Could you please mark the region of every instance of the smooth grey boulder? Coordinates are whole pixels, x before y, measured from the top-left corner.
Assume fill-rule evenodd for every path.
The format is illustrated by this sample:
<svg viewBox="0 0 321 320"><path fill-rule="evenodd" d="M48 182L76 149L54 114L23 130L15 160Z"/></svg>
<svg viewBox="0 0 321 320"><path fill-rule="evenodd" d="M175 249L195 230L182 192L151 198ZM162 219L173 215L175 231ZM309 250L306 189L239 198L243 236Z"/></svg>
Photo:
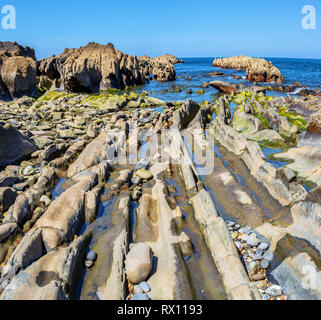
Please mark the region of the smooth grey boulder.
<svg viewBox="0 0 321 320"><path fill-rule="evenodd" d="M13 189L9 187L4 187L6 188L0 188L0 205L2 205L3 211L6 212L11 205L13 205L18 195L16 191Z"/></svg>
<svg viewBox="0 0 321 320"><path fill-rule="evenodd" d="M8 124L2 126L0 122L0 168L10 164L16 163L31 155L33 152L37 151L37 148L33 142L28 138L24 136L16 129Z"/></svg>
<svg viewBox="0 0 321 320"><path fill-rule="evenodd" d="M15 223L8 223L0 225L0 242L3 242L9 238L11 234L13 234L17 228L17 224Z"/></svg>
<svg viewBox="0 0 321 320"><path fill-rule="evenodd" d="M146 280L152 271L153 259L154 254L151 248L147 244L143 243L133 244L126 258L126 274L129 282L133 284L138 284Z"/></svg>

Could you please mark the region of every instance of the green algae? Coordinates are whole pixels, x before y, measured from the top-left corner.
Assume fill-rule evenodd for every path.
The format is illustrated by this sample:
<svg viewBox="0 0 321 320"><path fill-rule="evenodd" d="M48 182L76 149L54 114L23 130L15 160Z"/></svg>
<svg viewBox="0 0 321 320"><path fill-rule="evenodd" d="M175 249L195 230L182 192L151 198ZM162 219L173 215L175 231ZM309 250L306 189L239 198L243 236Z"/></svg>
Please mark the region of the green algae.
<svg viewBox="0 0 321 320"><path fill-rule="evenodd" d="M59 92L51 90L52 91L48 91L41 96L38 100L39 101L54 101L60 98L71 98L77 96L77 94L73 93Z"/></svg>

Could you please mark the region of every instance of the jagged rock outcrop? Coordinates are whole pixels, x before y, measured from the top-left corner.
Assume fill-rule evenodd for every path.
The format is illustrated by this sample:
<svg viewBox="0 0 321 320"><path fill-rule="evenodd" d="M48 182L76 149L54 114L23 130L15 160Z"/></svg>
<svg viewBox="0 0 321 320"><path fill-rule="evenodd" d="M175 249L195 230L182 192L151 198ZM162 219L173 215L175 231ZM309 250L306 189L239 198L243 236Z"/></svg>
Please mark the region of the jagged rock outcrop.
<svg viewBox="0 0 321 320"><path fill-rule="evenodd" d="M103 45L92 42L85 46L78 49L66 49L63 53L58 56L54 56L38 61L38 81L46 82L50 84L54 81L60 81L65 91L78 92L96 92L100 90L106 90L112 88L123 89L127 86L140 85L148 82L144 74L141 70L137 58L133 56L124 54L118 50L111 44Z"/></svg>
<svg viewBox="0 0 321 320"><path fill-rule="evenodd" d="M13 98L18 98L24 95L32 95L36 89L36 64L35 59L36 59L34 50L28 47L23 47L15 42L0 42L0 98L4 99Z"/></svg>
<svg viewBox="0 0 321 320"><path fill-rule="evenodd" d="M56 87L60 87L61 83L60 78L61 78L59 73L57 69L57 58L54 54L52 57L46 58L39 61L37 61L37 82L40 87L47 90L51 89L51 87L55 88Z"/></svg>
<svg viewBox="0 0 321 320"><path fill-rule="evenodd" d="M11 42L5 41L7 42L1 42L0 40L0 61L2 62L5 57L21 56L25 57L29 57L33 59L34 60L36 60L35 51L29 47L25 47L21 46L16 42Z"/></svg>
<svg viewBox="0 0 321 320"><path fill-rule="evenodd" d="M156 59L167 60L169 63L174 64L184 64L184 61L181 59L179 59L175 56L170 54L166 54L162 56L160 56L154 59Z"/></svg>
<svg viewBox="0 0 321 320"><path fill-rule="evenodd" d="M219 59L215 59L213 63L213 67L219 67L229 69L246 70L246 80L254 82L275 82L281 85L284 79L279 69L273 66L272 62L269 62L264 59L260 58L253 58L245 56L236 56L234 57Z"/></svg>
<svg viewBox="0 0 321 320"><path fill-rule="evenodd" d="M310 118L309 125L308 123L307 131L311 133L316 133L320 134L321 132L321 112L316 112L318 113L313 113Z"/></svg>
<svg viewBox="0 0 321 320"><path fill-rule="evenodd" d="M167 54L167 55L160 56L155 58L151 58L148 56L143 56L138 58L140 66L143 69L146 76L150 76L152 73L154 80L162 82L168 81L172 81L176 80L176 74L174 64L183 63L183 61L172 55Z"/></svg>
<svg viewBox="0 0 321 320"><path fill-rule="evenodd" d="M162 81L171 81L176 79L174 64L184 62L176 57L171 55L166 55L155 58L145 56L138 58L134 56L125 54L118 50L110 43L103 45L92 42L87 45L78 49L66 49L61 55L43 59L37 62L37 80L39 85L46 90L52 87L62 87L64 90L72 92L95 92L112 88L123 89L127 86L140 85L147 83L151 79L150 74L152 74L155 80Z"/></svg>
<svg viewBox="0 0 321 320"><path fill-rule="evenodd" d="M7 58L2 66L1 71L1 77L4 84L8 90L11 96L17 98L21 97L25 95L32 96L36 89L36 62L31 58L27 58L20 56Z"/></svg>

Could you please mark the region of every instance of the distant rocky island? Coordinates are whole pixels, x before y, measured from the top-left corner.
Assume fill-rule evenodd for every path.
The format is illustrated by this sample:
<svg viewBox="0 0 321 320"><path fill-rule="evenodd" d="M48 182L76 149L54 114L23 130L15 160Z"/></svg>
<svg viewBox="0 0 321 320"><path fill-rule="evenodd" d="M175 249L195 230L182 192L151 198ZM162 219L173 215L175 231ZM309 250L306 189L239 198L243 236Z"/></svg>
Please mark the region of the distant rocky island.
<svg viewBox="0 0 321 320"><path fill-rule="evenodd" d="M264 59L260 58L253 58L245 56L237 56L233 57L220 59L215 59L212 66L223 68L235 69L240 70L246 70L246 80L253 82L274 82L281 85L284 79L279 69L273 66L272 62L269 62Z"/></svg>

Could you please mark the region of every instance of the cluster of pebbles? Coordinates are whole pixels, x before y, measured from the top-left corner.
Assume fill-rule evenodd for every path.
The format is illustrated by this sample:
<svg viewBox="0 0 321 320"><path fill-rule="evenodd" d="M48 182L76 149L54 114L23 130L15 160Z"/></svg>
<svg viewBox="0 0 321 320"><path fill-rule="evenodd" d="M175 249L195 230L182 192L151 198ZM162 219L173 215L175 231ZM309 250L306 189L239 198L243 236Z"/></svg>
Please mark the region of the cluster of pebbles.
<svg viewBox="0 0 321 320"><path fill-rule="evenodd" d="M270 263L273 259L273 255L269 249L269 243L261 239L250 226L241 227L240 225L229 220L226 224L233 240L244 262L250 279L257 287L262 296L263 300L288 300L288 297L284 293L281 287L270 282L267 276L267 271L270 267Z"/></svg>
<svg viewBox="0 0 321 320"><path fill-rule="evenodd" d="M128 297L126 298L129 300L135 301L135 300L139 301L150 300L148 293L152 290L146 281L144 281L137 285L129 284L128 288L130 293Z"/></svg>

